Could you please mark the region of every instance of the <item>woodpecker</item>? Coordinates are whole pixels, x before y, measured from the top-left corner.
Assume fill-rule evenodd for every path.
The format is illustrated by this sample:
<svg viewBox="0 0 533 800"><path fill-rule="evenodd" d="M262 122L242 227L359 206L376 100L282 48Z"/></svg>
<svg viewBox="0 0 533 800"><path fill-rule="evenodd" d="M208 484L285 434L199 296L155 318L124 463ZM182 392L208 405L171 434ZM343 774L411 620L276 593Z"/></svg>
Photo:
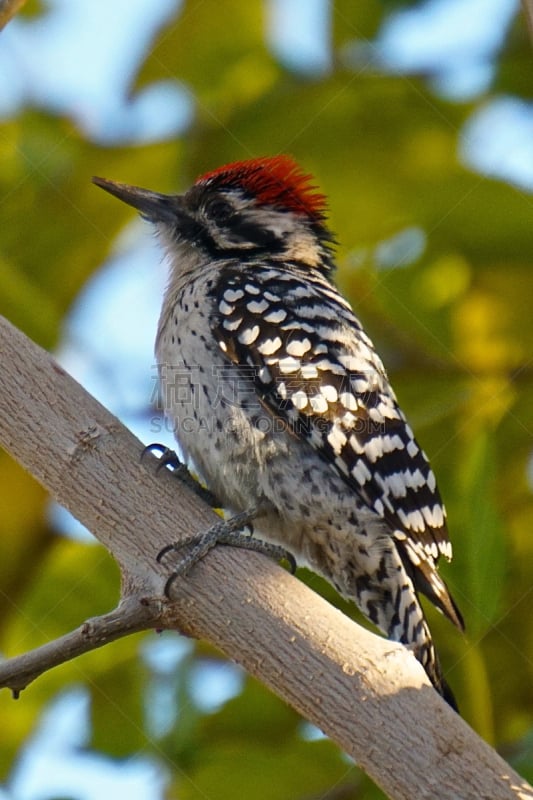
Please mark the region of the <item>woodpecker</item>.
<svg viewBox="0 0 533 800"><path fill-rule="evenodd" d="M326 198L313 186L313 179L286 155L231 163L204 174L183 195L167 195L95 177L94 183L135 208L154 225L169 260L170 276L164 297L155 346L163 403L184 457L233 517L217 526L220 542L242 544L238 528L253 518L255 536L246 539L289 551L297 562L323 576L389 638L410 647L439 693L455 708L454 698L444 679L418 595L423 594L462 631L463 619L436 567L439 557L451 558L445 510L430 466L397 402L381 360L350 305L334 286L334 238L326 223ZM201 556L211 544L196 549Z"/></svg>

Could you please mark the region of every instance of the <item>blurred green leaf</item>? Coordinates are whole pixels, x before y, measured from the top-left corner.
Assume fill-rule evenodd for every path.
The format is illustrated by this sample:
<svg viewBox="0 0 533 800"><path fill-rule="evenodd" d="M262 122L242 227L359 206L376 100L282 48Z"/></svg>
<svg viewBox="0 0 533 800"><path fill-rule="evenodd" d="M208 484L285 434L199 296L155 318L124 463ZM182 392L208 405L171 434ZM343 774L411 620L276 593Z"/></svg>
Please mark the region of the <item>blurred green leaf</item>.
<svg viewBox="0 0 533 800"><path fill-rule="evenodd" d="M219 800L231 799L235 797L252 797L256 800L292 800L296 797L326 797L329 788L345 782L353 793L348 796L357 797L358 770L340 759L337 748L329 742L295 742L277 747L271 745L248 743L244 746L234 744L216 745L211 749L209 759L196 770L189 780L178 782L177 791L184 800L199 800L206 797L215 797Z"/></svg>
<svg viewBox="0 0 533 800"><path fill-rule="evenodd" d="M456 548L459 552L457 562L466 569L466 576L469 606L466 612L469 635L475 637L487 629L496 618L501 609L506 568L504 529L493 496L493 488L496 475L496 453L493 433L485 430L477 434L463 452L458 472L463 538Z"/></svg>
<svg viewBox="0 0 533 800"><path fill-rule="evenodd" d="M209 744L209 758L197 757L187 780L179 783L180 796L191 799L214 795L220 798L234 796L261 798L285 798L322 796L330 786L346 784L354 790L362 780L359 771L343 758L336 747L327 740L307 742L302 737L301 721L296 713L254 680L248 679L241 694L224 705L222 709L205 720L198 743L200 753Z"/></svg>

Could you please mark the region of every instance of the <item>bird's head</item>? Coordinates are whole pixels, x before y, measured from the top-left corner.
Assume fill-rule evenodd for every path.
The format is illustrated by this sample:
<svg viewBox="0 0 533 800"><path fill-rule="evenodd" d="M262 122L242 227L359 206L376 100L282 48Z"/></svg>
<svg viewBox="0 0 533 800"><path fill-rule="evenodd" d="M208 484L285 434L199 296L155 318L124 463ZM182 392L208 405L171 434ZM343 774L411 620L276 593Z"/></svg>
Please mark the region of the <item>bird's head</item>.
<svg viewBox="0 0 533 800"><path fill-rule="evenodd" d="M93 178L94 183L138 210L142 216L156 226L170 252L193 249L209 260L224 259L262 259L291 261L324 271L331 269L331 246L333 238L326 225L326 200L313 186L311 176L303 172L289 156L275 156L231 163L200 176L190 189L181 195L167 195L101 178Z"/></svg>

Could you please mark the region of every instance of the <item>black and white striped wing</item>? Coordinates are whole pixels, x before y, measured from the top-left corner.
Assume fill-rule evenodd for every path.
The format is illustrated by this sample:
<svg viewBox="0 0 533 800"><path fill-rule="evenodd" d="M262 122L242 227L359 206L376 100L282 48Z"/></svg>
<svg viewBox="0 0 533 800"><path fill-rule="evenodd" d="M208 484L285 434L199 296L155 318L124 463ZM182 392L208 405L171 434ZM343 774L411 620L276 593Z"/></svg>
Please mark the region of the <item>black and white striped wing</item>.
<svg viewBox="0 0 533 800"><path fill-rule="evenodd" d="M215 290L216 313L214 332L221 349L232 362L246 368L264 405L276 416L283 419L294 434L308 441L369 507L385 521L414 566L421 569L428 579L440 554L452 557L445 521L445 512L430 465L399 408L381 361L350 307L329 282L320 275L300 277L296 272L258 266L255 272L225 271Z"/></svg>

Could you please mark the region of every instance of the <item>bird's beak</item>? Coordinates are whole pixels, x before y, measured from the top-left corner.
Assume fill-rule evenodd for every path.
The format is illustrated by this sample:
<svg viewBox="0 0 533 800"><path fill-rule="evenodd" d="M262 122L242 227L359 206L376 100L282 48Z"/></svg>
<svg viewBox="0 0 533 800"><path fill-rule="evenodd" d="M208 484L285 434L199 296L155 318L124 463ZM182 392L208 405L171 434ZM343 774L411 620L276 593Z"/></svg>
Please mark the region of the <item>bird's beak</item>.
<svg viewBox="0 0 533 800"><path fill-rule="evenodd" d="M175 219L181 205L181 195L165 195L142 188L98 177L92 177L93 183L132 207L138 210L143 217L152 222L165 221Z"/></svg>

